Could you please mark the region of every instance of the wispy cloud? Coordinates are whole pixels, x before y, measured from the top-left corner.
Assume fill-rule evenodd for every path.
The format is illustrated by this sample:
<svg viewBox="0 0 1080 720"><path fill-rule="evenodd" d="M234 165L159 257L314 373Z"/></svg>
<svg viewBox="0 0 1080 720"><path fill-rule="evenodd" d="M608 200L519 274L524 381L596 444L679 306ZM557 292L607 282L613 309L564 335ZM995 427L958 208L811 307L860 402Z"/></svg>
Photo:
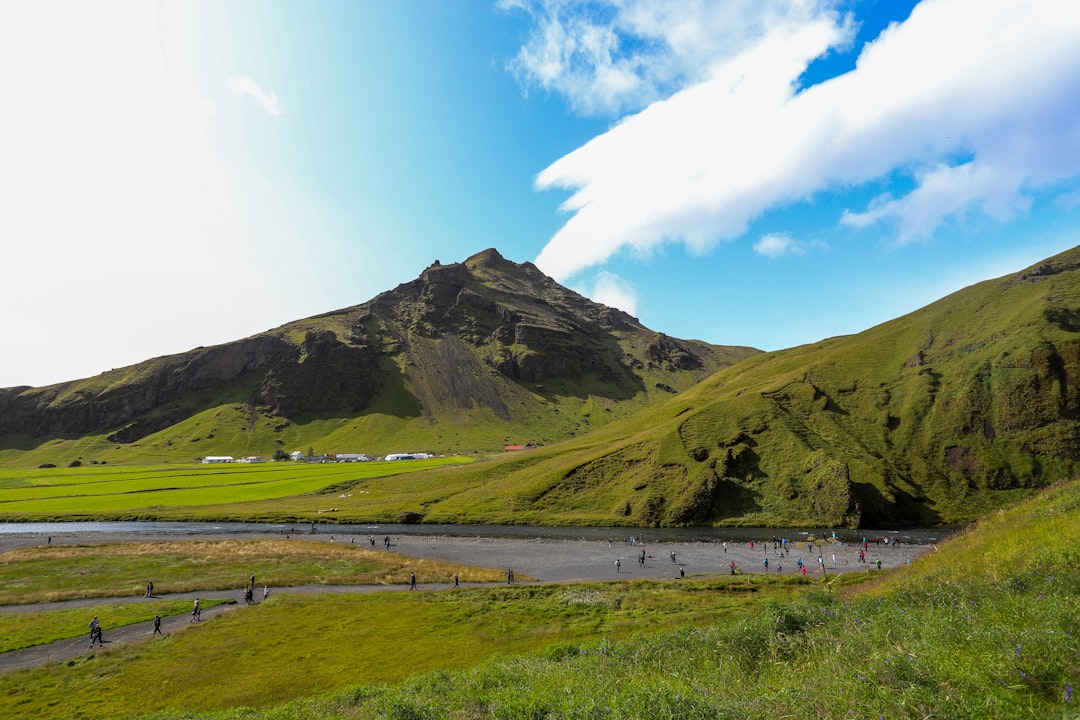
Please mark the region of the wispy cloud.
<svg viewBox="0 0 1080 720"><path fill-rule="evenodd" d="M242 75L230 78L226 84L230 91L237 95L248 95L255 99L271 116L278 117L283 114L283 110L276 94L267 92L249 76Z"/></svg>
<svg viewBox="0 0 1080 720"><path fill-rule="evenodd" d="M765 257L774 258L793 255L805 255L812 249L824 248L825 244L820 241L800 241L786 233L771 233L761 236L752 247L754 252Z"/></svg>
<svg viewBox="0 0 1080 720"><path fill-rule="evenodd" d="M504 10L526 12L533 21L530 36L508 67L526 88L535 87L564 96L575 111L584 114L608 114L636 110L683 87L704 80L713 64L746 49L768 28L778 23L796 25L809 20L829 3L822 0L732 0L727 2L651 0L499 0L498 6Z"/></svg>
<svg viewBox="0 0 1080 720"><path fill-rule="evenodd" d="M592 280L590 287L584 289L583 294L599 303L622 310L633 316L637 316L638 293L630 282L615 274L607 271L599 271Z"/></svg>
<svg viewBox="0 0 1080 720"><path fill-rule="evenodd" d="M1036 192L1070 189L1061 186L1080 177L1080 61L1080 5L1070 0L1002 0L988 4L979 0L928 0L916 6L907 22L891 27L863 50L853 71L800 91L797 80L812 60L852 39L848 22L818 3L795 3L805 17L763 13L739 43L740 53L711 66L709 77L648 106L549 166L537 177L537 188L573 191L563 208L573 214L537 257L537 264L557 278L566 278L625 249L645 254L664 242L681 242L696 252L744 234L750 222L771 209L804 201L818 193L882 181L897 173L911 178L910 186L833 219L854 228L889 222L899 244L923 237L946 220L972 214L1002 220L1024 211ZM563 3L526 3L538 17L537 24L558 41L559 32L581 33L569 25L554 27L570 6ZM572 104L588 103L573 94L580 85L553 60L550 87L566 93ZM632 11L649 2L608 3L607 27L621 28ZM601 52L598 70L608 61Z"/></svg>

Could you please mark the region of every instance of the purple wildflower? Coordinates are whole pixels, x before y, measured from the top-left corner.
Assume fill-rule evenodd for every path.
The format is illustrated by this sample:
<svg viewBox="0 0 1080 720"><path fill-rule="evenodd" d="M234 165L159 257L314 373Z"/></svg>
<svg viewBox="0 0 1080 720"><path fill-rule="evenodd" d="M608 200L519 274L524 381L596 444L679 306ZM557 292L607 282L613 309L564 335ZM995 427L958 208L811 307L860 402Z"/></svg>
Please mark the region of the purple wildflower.
<svg viewBox="0 0 1080 720"><path fill-rule="evenodd" d="M1072 692L1072 688L1071 684L1067 683L1065 687L1064 698L1064 702L1067 703L1071 702Z"/></svg>

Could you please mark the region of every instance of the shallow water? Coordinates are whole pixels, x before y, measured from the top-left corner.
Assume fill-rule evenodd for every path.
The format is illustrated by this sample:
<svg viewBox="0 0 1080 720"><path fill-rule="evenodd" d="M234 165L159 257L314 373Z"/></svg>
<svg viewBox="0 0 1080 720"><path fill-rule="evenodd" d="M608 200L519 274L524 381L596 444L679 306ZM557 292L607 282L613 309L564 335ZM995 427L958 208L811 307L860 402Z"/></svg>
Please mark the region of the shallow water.
<svg viewBox="0 0 1080 720"><path fill-rule="evenodd" d="M648 542L771 542L773 537L800 540L809 535L841 538L849 542L886 538L907 544L926 545L933 544L956 532L958 528L907 528L887 530L839 530L775 528L639 528L424 524L354 524L165 522L120 521L107 522L0 523L0 537L55 536L70 539L72 535L125 534L188 537L255 534L280 535L291 530L297 534L327 534L344 537L357 536L418 535L560 539L627 540L632 537Z"/></svg>

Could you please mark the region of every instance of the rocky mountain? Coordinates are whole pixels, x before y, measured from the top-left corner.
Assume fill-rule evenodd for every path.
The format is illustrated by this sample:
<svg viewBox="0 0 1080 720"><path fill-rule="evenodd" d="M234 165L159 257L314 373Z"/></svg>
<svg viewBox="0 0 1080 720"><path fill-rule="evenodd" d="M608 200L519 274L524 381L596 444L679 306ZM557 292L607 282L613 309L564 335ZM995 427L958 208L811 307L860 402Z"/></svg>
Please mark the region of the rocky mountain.
<svg viewBox="0 0 1080 720"><path fill-rule="evenodd" d="M363 304L299 321L238 341L151 360L94 377L41 388L0 389L0 449L19 449L2 455L32 460L184 459L209 454L272 454L275 449L317 446L320 451L387 451L406 447L444 452L492 450L507 442L552 443L605 424L664 397L683 391L722 367L759 353L750 347L721 347L653 332L626 313L593 302L553 281L530 263L511 263L494 250L486 250L461 263L431 265L416 278Z"/></svg>
<svg viewBox="0 0 1080 720"><path fill-rule="evenodd" d="M654 525L715 524L834 527L872 527L966 522L1028 491L1078 474L1080 457L1080 248L1075 248L1013 275L976 284L908 315L854 335L756 356L724 369L677 396L576 440L531 454L527 463L517 460L464 469L454 477L462 496L416 497L410 507L430 523L460 520L467 513L473 522ZM484 475L471 484L468 472Z"/></svg>

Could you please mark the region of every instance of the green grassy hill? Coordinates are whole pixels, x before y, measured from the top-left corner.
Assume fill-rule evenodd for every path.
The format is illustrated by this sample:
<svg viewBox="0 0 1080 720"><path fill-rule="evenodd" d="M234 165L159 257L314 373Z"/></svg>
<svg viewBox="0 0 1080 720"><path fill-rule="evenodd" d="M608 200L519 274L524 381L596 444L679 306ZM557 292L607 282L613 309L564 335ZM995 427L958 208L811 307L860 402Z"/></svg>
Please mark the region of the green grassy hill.
<svg viewBox="0 0 1080 720"><path fill-rule="evenodd" d="M488 249L460 263L430 265L417 279L362 304L296 322L235 342L155 359L90 378L47 387L0 389L0 465L25 467L43 464L188 462L207 455L273 455L275 451L360 452L377 455L393 452L485 453L510 444L551 443L577 436L689 387L720 368L756 354L758 350L671 338L643 327L634 317L591 301L554 282L529 263L517 264Z"/></svg>
<svg viewBox="0 0 1080 720"><path fill-rule="evenodd" d="M0 394L0 425L16 426L25 396L49 403L34 418L77 417L158 398L150 410L117 430L65 435L10 432L2 437L1 464L25 466L45 462L179 462L210 454L271 454L275 449L378 453L416 450L483 455L532 440L542 446L452 470L433 470L418 481L364 480L365 500L347 509L341 520L385 520L407 513L426 522L621 525L629 526L709 524L840 527L961 523L1078 470L1080 425L1080 247L1014 275L974 285L904 317L854 335L771 353L676 340L647 330L633 319L562 288L528 264L517 265L488 250L459 265L432 265L415 281L360 306L296 323L239 344L240 360L217 348L212 360L197 354L180 360L154 361L121 372L144 379L125 383L119 375L102 376L93 391L75 384ZM289 341L299 354L236 374L231 384L198 391L207 364L239 368ZM277 501L256 509L236 507L235 516L305 517L305 503ZM164 400L168 387L189 387L178 400ZM378 372L359 373L366 362Z"/></svg>
<svg viewBox="0 0 1080 720"><path fill-rule="evenodd" d="M855 335L753 357L721 371L685 392L577 439L517 456L430 476L427 490L398 496L402 508L422 513L427 522L495 522L629 525L708 524L843 526L917 525L965 522L1025 492L1076 473L1080 450L1080 249L1074 249L1018 274L969 287L916 312Z"/></svg>

